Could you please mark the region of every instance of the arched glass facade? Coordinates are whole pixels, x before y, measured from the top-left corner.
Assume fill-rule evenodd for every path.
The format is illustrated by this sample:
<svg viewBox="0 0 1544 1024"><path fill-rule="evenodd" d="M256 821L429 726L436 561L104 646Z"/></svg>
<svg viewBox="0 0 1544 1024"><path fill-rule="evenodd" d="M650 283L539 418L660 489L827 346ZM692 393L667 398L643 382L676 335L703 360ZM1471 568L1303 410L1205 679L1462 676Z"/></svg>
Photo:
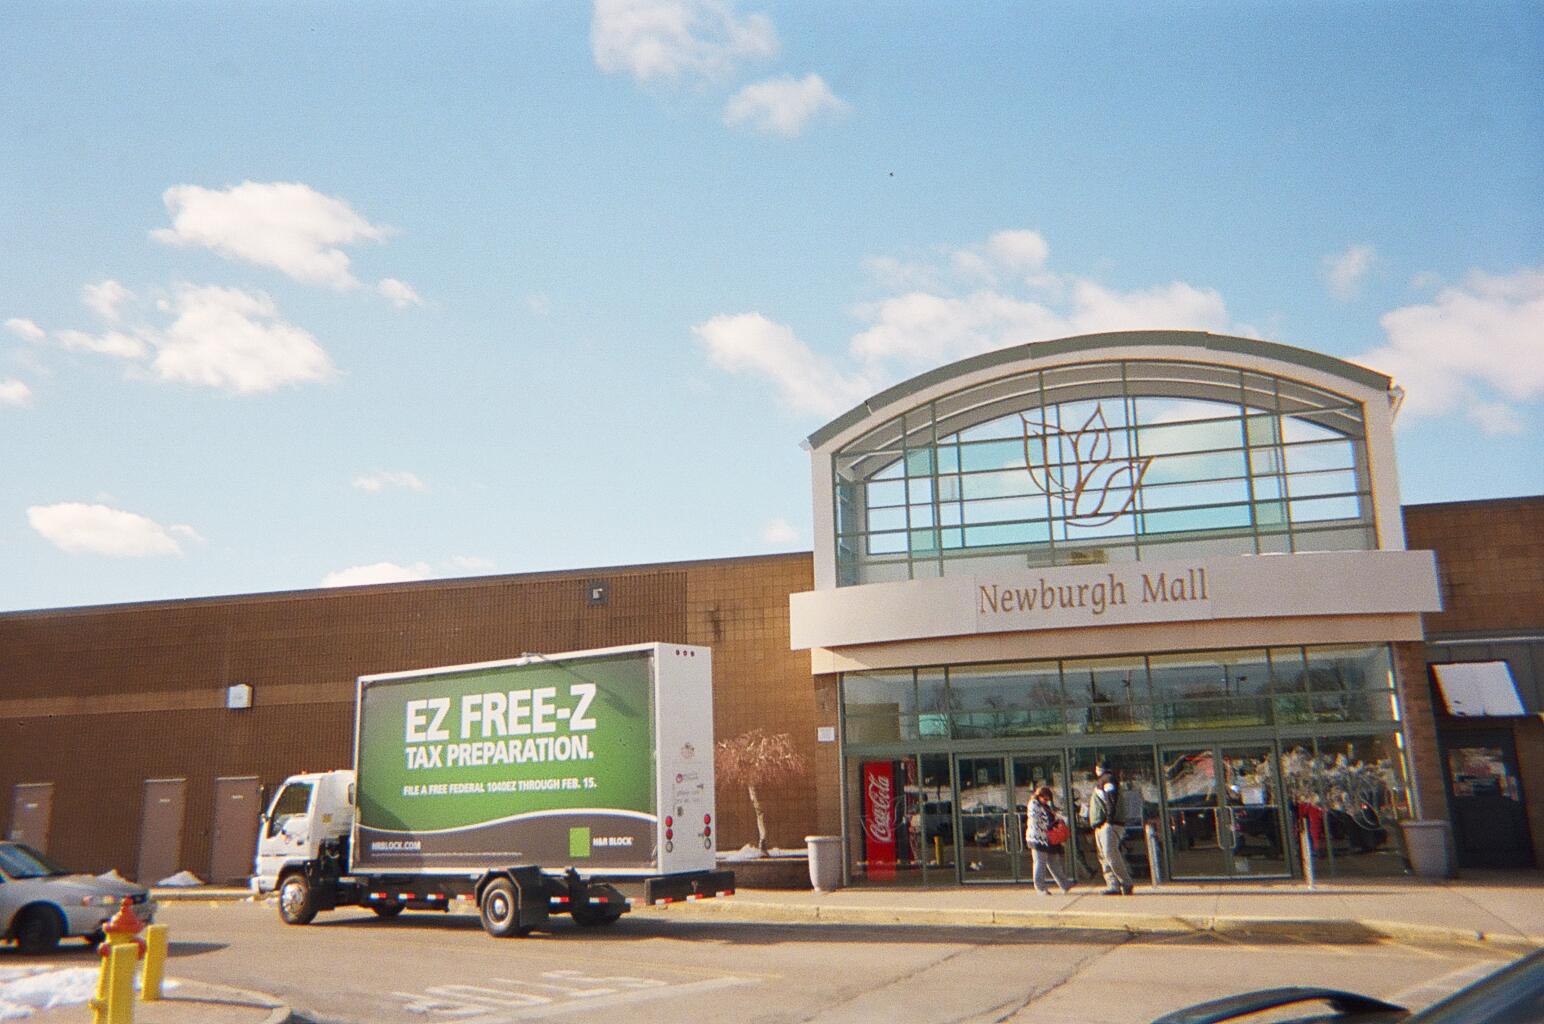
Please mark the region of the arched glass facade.
<svg viewBox="0 0 1544 1024"><path fill-rule="evenodd" d="M1369 480L1364 411L1359 401L1296 380L1219 364L1158 360L1111 360L1020 372L935 398L870 429L837 451L833 457L837 584L851 585L1014 568L1213 555L1375 549L1378 544Z"/></svg>

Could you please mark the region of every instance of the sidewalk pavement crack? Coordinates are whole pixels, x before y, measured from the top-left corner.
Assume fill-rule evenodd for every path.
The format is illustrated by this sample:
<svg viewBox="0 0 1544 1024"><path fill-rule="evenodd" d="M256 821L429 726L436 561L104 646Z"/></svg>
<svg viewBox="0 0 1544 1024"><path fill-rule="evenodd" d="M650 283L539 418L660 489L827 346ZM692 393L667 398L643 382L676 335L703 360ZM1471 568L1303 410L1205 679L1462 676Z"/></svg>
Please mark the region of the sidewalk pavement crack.
<svg viewBox="0 0 1544 1024"><path fill-rule="evenodd" d="M1116 943L1097 948L1087 956L1077 961L1072 970L1047 988L1031 992L1026 998L1020 1001L1005 1013L991 1018L991 1024L1005 1024L1021 1014L1032 1005L1040 1001L1064 987L1081 976L1098 961L1118 950L1133 940L1135 936L1129 934Z"/></svg>
<svg viewBox="0 0 1544 1024"><path fill-rule="evenodd" d="M980 947L975 944L966 944L960 948L925 965L918 969L893 978L879 985L861 990L832 1003L827 1004L811 1015L801 1018L798 1024L810 1024L832 1010L873 994L911 982L919 975L944 965L968 952L976 951Z"/></svg>

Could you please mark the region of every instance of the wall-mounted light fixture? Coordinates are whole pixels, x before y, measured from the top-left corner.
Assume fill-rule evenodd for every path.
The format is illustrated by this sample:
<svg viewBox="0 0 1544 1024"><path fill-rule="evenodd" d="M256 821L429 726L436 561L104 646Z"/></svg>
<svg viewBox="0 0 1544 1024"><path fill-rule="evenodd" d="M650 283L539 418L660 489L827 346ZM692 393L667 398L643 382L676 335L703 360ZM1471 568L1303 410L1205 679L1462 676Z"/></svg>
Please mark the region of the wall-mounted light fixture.
<svg viewBox="0 0 1544 1024"><path fill-rule="evenodd" d="M232 684L227 688L226 701L226 708L231 709L249 709L252 705L253 687L249 684Z"/></svg>

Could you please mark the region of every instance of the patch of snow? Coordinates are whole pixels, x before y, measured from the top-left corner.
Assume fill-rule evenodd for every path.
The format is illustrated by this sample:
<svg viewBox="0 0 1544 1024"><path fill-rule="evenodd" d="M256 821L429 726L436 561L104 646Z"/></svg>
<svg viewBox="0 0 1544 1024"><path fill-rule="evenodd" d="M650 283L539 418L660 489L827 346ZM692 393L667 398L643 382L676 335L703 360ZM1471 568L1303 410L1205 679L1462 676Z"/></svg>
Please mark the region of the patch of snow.
<svg viewBox="0 0 1544 1024"><path fill-rule="evenodd" d="M57 969L40 966L25 966L12 968L0 968L0 1022L25 1019L32 1016L34 1011L85 1004L95 993L101 971L98 967L65 968ZM180 986L174 979L164 979L163 990L170 991ZM139 990L142 978L137 973L134 984L135 990Z"/></svg>
<svg viewBox="0 0 1544 1024"><path fill-rule="evenodd" d="M161 879L154 884L159 887L192 887L201 886L206 884L195 875L185 870L166 878Z"/></svg>
<svg viewBox="0 0 1544 1024"><path fill-rule="evenodd" d="M17 1020L32 1016L34 1011L83 1004L95 994L99 972L95 967L56 969L23 967L6 969L0 973L0 1021Z"/></svg>
<svg viewBox="0 0 1544 1024"><path fill-rule="evenodd" d="M735 851L720 851L717 856L719 861L742 862L760 860L764 859L763 855L758 847L753 844L748 844ZM769 850L767 856L771 858L802 858L807 856L807 850L803 848L787 849L774 847Z"/></svg>
<svg viewBox="0 0 1544 1024"><path fill-rule="evenodd" d="M127 883L131 881L126 878L115 869L112 869L95 877L101 880L123 882Z"/></svg>

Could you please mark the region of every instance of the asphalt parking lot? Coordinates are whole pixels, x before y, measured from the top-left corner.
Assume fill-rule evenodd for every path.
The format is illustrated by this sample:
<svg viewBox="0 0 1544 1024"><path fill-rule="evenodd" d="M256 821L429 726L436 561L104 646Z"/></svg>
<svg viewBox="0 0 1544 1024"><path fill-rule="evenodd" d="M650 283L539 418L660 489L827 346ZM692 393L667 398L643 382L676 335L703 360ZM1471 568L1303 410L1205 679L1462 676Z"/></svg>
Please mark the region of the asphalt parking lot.
<svg viewBox="0 0 1544 1024"><path fill-rule="evenodd" d="M389 922L352 909L325 914L309 927L285 927L269 905L244 902L168 904L160 920L172 928L172 975L269 993L291 1005L298 1020L320 1024L391 1024L431 1021L483 1024L555 1018L580 1024L697 1019L704 1016L769 1024L849 1021L1134 1024L1187 1004L1242 990L1284 984L1324 984L1422 1006L1504 962L1505 953L1478 943L1425 945L1381 939L1331 944L1300 937L1206 933L1134 936L1112 931L1036 928L757 923L657 912L636 912L609 929L579 929L564 918L525 939L494 940L483 933L472 915L408 914ZM72 943L55 959L85 963L95 955Z"/></svg>

